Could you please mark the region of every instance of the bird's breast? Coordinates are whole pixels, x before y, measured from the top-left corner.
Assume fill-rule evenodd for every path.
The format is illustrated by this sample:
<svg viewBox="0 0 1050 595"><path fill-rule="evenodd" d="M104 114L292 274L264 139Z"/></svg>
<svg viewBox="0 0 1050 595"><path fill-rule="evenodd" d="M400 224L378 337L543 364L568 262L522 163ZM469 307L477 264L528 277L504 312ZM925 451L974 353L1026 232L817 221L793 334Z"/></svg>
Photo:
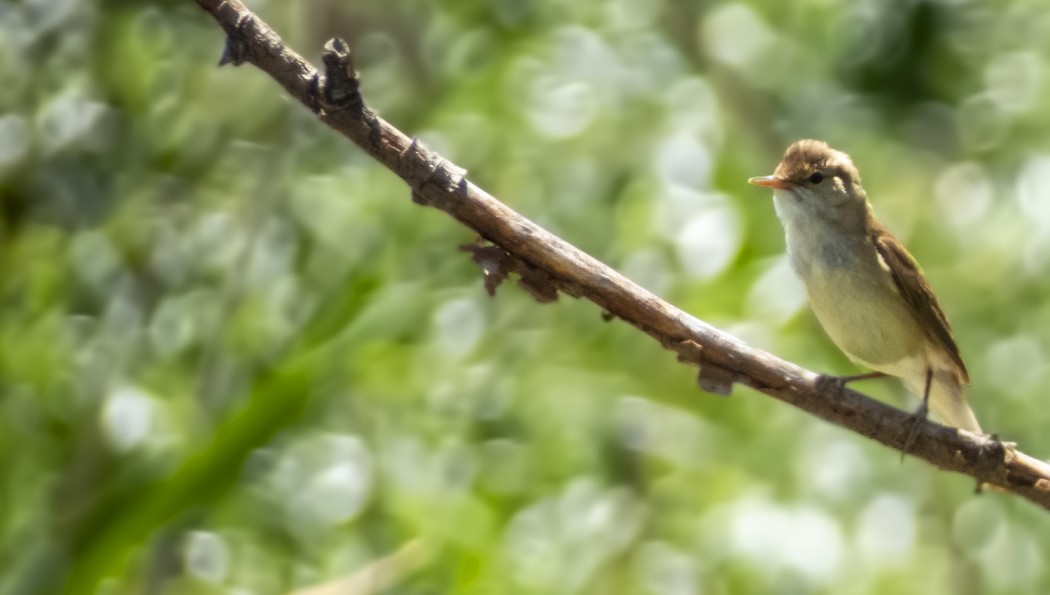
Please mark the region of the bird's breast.
<svg viewBox="0 0 1050 595"><path fill-rule="evenodd" d="M918 357L924 352L925 336L921 326L898 291L890 273L885 267L869 239L860 234L850 236L825 225L785 225L789 257L793 268L804 283L813 311L834 343L853 359L876 370L889 371L895 363L908 358Z"/></svg>

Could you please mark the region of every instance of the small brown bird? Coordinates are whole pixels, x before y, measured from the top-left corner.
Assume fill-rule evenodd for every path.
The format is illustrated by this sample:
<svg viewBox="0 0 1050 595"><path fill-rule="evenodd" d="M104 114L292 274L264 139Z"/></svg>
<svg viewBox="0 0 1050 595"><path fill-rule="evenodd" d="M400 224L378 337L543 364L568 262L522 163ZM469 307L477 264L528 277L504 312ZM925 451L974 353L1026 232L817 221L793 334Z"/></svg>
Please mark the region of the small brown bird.
<svg viewBox="0 0 1050 595"><path fill-rule="evenodd" d="M793 269L804 283L813 311L834 343L850 358L877 373L843 378L843 382L883 374L901 378L908 389L924 400L918 414L925 417L927 406L942 423L981 434L981 429L965 398L963 387L970 379L946 317L916 262L899 240L875 217L856 169L849 156L817 140L801 140L790 146L772 176L750 178L749 183L772 188L775 209L785 231L788 255Z"/></svg>

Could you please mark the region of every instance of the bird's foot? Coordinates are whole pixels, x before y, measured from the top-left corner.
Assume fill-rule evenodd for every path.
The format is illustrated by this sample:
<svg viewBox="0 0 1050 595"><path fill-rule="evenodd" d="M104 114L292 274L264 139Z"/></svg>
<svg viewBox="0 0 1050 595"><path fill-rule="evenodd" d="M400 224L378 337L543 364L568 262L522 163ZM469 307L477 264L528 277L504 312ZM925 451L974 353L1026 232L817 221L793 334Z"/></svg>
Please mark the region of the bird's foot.
<svg viewBox="0 0 1050 595"><path fill-rule="evenodd" d="M1017 445L1015 442L1005 442L1000 439L997 433L984 435L993 443L987 447L982 449L982 451L995 451L987 453L992 456L999 456L1003 455L1008 451L1015 450ZM981 494L987 490L998 492L1006 491L1003 488L977 479L974 492L976 494Z"/></svg>

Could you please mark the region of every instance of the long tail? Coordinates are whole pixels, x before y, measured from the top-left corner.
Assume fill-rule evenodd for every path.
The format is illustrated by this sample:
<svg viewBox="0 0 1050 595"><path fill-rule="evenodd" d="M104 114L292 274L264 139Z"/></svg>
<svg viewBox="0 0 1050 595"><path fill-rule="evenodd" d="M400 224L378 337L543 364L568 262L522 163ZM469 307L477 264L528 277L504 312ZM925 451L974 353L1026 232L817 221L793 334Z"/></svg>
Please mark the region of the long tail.
<svg viewBox="0 0 1050 595"><path fill-rule="evenodd" d="M966 400L963 387L956 373L952 371L942 369L935 372L933 379L929 401L929 410L945 425L955 427L977 433L984 434L972 410ZM924 387L920 387L918 394L922 395Z"/></svg>

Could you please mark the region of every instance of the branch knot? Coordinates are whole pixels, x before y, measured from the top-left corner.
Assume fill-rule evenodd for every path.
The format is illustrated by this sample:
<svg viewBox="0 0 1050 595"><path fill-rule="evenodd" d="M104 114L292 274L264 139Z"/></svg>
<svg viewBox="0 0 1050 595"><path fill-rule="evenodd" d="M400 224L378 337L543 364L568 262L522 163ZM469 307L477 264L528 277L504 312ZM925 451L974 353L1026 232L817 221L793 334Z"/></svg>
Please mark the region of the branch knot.
<svg viewBox="0 0 1050 595"><path fill-rule="evenodd" d="M438 201L447 202L454 191L464 191L466 184L466 171L426 148L418 138L413 138L411 143L401 155L397 173L409 184L412 191L412 200L418 204L436 206L440 207ZM422 189L429 184L435 184L437 192L426 192Z"/></svg>
<svg viewBox="0 0 1050 595"><path fill-rule="evenodd" d="M324 102L329 106L359 112L364 110L364 103L359 86L359 79L354 67L350 45L340 38L334 38L325 43L325 51L322 56L322 60L325 66L325 74L321 89Z"/></svg>
<svg viewBox="0 0 1050 595"><path fill-rule="evenodd" d="M247 56L252 46L246 38L245 31L246 26L251 20L249 16L245 14L240 14L232 27L223 27L227 34L223 51L219 62L219 66L230 64L238 66L248 60Z"/></svg>

